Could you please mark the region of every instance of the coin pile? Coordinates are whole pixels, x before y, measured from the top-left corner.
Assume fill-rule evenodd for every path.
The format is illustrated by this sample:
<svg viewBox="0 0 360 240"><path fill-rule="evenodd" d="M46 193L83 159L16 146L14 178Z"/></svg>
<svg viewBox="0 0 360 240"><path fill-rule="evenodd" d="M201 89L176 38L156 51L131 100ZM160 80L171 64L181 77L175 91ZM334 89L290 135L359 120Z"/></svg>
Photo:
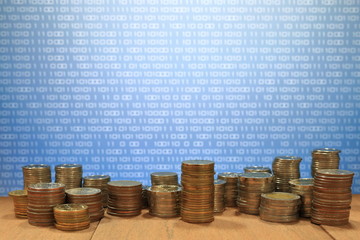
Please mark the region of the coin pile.
<svg viewBox="0 0 360 240"><path fill-rule="evenodd" d="M274 191L274 177L271 173L257 172L251 172L249 173L240 173L238 178L239 180L239 191L237 199L237 204L239 211L248 214L259 215L259 209L261 198L261 193L270 193Z"/></svg>
<svg viewBox="0 0 360 240"><path fill-rule="evenodd" d="M107 183L110 181L110 176L108 175L92 175L84 177L83 182L83 187L87 187L100 189L101 191L103 206L103 207L107 207L108 195Z"/></svg>
<svg viewBox="0 0 360 240"><path fill-rule="evenodd" d="M224 211L225 209L225 201L224 197L225 193L225 187L226 181L219 179L215 180L214 181L214 213L220 213Z"/></svg>
<svg viewBox="0 0 360 240"><path fill-rule="evenodd" d="M43 183L43 182L47 183L51 182L51 170L49 165L43 164L31 164L22 167L23 174L24 188L25 189L27 189L28 185L38 183Z"/></svg>
<svg viewBox="0 0 360 240"><path fill-rule="evenodd" d="M300 212L300 216L305 217L311 217L311 208L313 196L313 191L314 179L312 178L299 178L301 179L296 179L289 181L290 186L291 188L291 192L299 195L301 199Z"/></svg>
<svg viewBox="0 0 360 240"><path fill-rule="evenodd" d="M261 194L261 202L259 210L260 216L261 219L266 221L282 223L289 222L293 222L298 220L299 216L299 206L301 201L300 196L292 193L282 192L275 192L271 193L267 193Z"/></svg>
<svg viewBox="0 0 360 240"><path fill-rule="evenodd" d="M151 173L151 180L152 186L159 185L178 185L178 177L177 173L173 172L153 172L155 173Z"/></svg>
<svg viewBox="0 0 360 240"><path fill-rule="evenodd" d="M15 190L8 193L8 194L13 200L15 216L19 218L27 218L27 209L28 203L27 194L27 190Z"/></svg>
<svg viewBox="0 0 360 240"><path fill-rule="evenodd" d="M225 206L228 207L237 207L236 202L238 191L238 186L237 188L238 180L238 174L236 173L230 172L226 172L224 173L219 173L218 175L218 179L220 179L226 181L225 188L225 193L224 197L225 199Z"/></svg>
<svg viewBox="0 0 360 240"><path fill-rule="evenodd" d="M299 166L302 159L303 158L291 156L280 156L275 158L272 164L273 173L275 176L275 190L279 192L290 192L290 188L289 181L293 179L297 179L300 178L300 171Z"/></svg>
<svg viewBox="0 0 360 240"><path fill-rule="evenodd" d="M65 202L65 185L61 183L38 183L36 184L30 184L28 187L28 209L27 214L29 223L36 226L50 226L54 224L54 216L53 207L57 205Z"/></svg>
<svg viewBox="0 0 360 240"><path fill-rule="evenodd" d="M149 187L150 186L144 185L142 185L142 208L144 209L149 207L148 191Z"/></svg>
<svg viewBox="0 0 360 240"><path fill-rule="evenodd" d="M257 166L248 166L250 167L245 167L244 170L245 173L252 172L259 172L272 173L270 168L269 167Z"/></svg>
<svg viewBox="0 0 360 240"><path fill-rule="evenodd" d="M347 224L349 222L349 218L352 198L351 189L354 173L346 170L332 169L318 169L315 174L313 190L313 197L311 213L311 222L317 224L338 226Z"/></svg>
<svg viewBox="0 0 360 240"><path fill-rule="evenodd" d="M213 161L203 160L188 160L182 162L182 170L181 183L182 187L181 206L181 219L186 222L193 223L208 223L214 221L214 165L215 165Z"/></svg>
<svg viewBox="0 0 360 240"><path fill-rule="evenodd" d="M72 203L82 203L88 206L88 211L90 216L90 220L91 222L98 221L104 216L104 210L102 201L101 190L96 188L71 188L73 189L68 189L65 191L67 195L67 202Z"/></svg>
<svg viewBox="0 0 360 240"><path fill-rule="evenodd" d="M55 167L55 182L65 184L66 188L66 189L77 188L81 187L82 179L82 165L78 164L61 164L56 166Z"/></svg>
<svg viewBox="0 0 360 240"><path fill-rule="evenodd" d="M148 192L150 201L149 211L150 215L161 217L174 217L179 216L180 212L180 200L181 188L177 185L157 185L148 188Z"/></svg>
<svg viewBox="0 0 360 240"><path fill-rule="evenodd" d="M315 173L317 169L338 169L340 160L339 154L341 151L337 149L331 148L323 148L321 149L316 149L312 151L312 160L311 171L313 178L315 175Z"/></svg>
<svg viewBox="0 0 360 240"><path fill-rule="evenodd" d="M141 214L142 206L142 186L141 182L133 181L128 181L123 180L119 181L114 181L108 182L109 199L108 200L108 208L107 213L111 215L118 216L135 216Z"/></svg>
<svg viewBox="0 0 360 240"><path fill-rule="evenodd" d="M89 212L88 211L88 206L84 204L77 204L73 203L71 204L60 204L54 207L55 227L60 230L67 231L72 231L81 230L89 228L90 224Z"/></svg>

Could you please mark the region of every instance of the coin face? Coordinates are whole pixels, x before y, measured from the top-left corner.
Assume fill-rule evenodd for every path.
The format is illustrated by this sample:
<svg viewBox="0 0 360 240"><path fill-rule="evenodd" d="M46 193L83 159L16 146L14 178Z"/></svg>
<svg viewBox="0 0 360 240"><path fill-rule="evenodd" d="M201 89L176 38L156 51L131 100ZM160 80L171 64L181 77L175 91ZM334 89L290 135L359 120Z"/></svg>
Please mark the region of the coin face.
<svg viewBox="0 0 360 240"><path fill-rule="evenodd" d="M131 187L140 186L143 184L140 182L136 181L120 180L118 181L114 181L108 182L108 185L118 187Z"/></svg>
<svg viewBox="0 0 360 240"><path fill-rule="evenodd" d="M67 189L65 192L68 194L75 195L92 195L97 194L101 192L101 190L96 188L75 188L71 189Z"/></svg>
<svg viewBox="0 0 360 240"><path fill-rule="evenodd" d="M219 172L218 177L231 178L237 178L239 174L238 173L230 172L223 172L225 173L220 173Z"/></svg>
<svg viewBox="0 0 360 240"><path fill-rule="evenodd" d="M269 193L261 194L262 197L274 200L295 200L300 199L300 196L299 196L295 194L283 192L271 192L273 193Z"/></svg>
<svg viewBox="0 0 360 240"><path fill-rule="evenodd" d="M61 183L37 183L35 184L31 184L30 183L29 188L34 189L40 190L43 189L56 189L65 187L65 185Z"/></svg>
<svg viewBox="0 0 360 240"><path fill-rule="evenodd" d="M295 160L300 161L303 159L301 157L293 156L279 156L274 159L283 160L293 160L291 161Z"/></svg>
<svg viewBox="0 0 360 240"><path fill-rule="evenodd" d="M226 184L226 181L219 179L215 179L214 182L215 185L219 185Z"/></svg>
<svg viewBox="0 0 360 240"><path fill-rule="evenodd" d="M14 197L28 196L27 195L27 190L15 190L10 192L9 191L8 195Z"/></svg>
<svg viewBox="0 0 360 240"><path fill-rule="evenodd" d="M345 170L335 169L321 169L317 170L317 173L325 175L347 175L351 176L354 175L354 172Z"/></svg>
<svg viewBox="0 0 360 240"><path fill-rule="evenodd" d="M55 166L55 168L82 168L82 165L78 164L62 164Z"/></svg>
<svg viewBox="0 0 360 240"><path fill-rule="evenodd" d="M95 180L103 180L110 179L110 176L108 175L92 175L88 176L85 176L84 179Z"/></svg>
<svg viewBox="0 0 360 240"><path fill-rule="evenodd" d="M311 186L315 185L314 184L314 179L312 178L301 178L299 179L294 179L290 181L289 180L289 184L294 185Z"/></svg>
<svg viewBox="0 0 360 240"><path fill-rule="evenodd" d="M242 173L238 174L239 177L248 178L268 178L273 176L273 175L269 173L259 172L250 172L246 173Z"/></svg>
<svg viewBox="0 0 360 240"><path fill-rule="evenodd" d="M88 209L88 206L84 204L76 203L72 203L68 204L60 204L54 207L54 210L61 211L74 211Z"/></svg>
<svg viewBox="0 0 360 240"><path fill-rule="evenodd" d="M214 162L213 161L205 160L187 160L182 162L183 164L192 165L203 165L214 164Z"/></svg>
<svg viewBox="0 0 360 240"><path fill-rule="evenodd" d="M334 148L319 148L321 149L317 149L313 150L313 153L339 153L342 151Z"/></svg>

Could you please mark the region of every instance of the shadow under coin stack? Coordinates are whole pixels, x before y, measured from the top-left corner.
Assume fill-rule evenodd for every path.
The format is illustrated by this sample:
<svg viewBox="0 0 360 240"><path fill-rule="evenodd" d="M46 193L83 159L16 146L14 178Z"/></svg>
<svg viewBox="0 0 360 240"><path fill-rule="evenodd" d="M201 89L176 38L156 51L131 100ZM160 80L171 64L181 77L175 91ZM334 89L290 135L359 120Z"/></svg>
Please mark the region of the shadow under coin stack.
<svg viewBox="0 0 360 240"><path fill-rule="evenodd" d="M109 199L108 200L108 208L107 213L111 215L127 217L128 216L136 216L141 214L142 206L142 186L141 182L135 181L130 181L122 180L120 181L114 181L108 182Z"/></svg>
<svg viewBox="0 0 360 240"><path fill-rule="evenodd" d="M313 191L314 179L312 178L301 178L299 179L295 179L290 181L289 183L291 188L291 192L300 196L301 198L300 212L300 216L305 217L311 217L311 208L313 195Z"/></svg>
<svg viewBox="0 0 360 240"><path fill-rule="evenodd" d="M51 170L49 165L43 164L31 164L22 167L23 174L24 188L25 189L27 189L28 185L32 184L41 183L47 183L51 182Z"/></svg>
<svg viewBox="0 0 360 240"><path fill-rule="evenodd" d="M237 205L240 212L248 214L259 215L259 209L261 198L261 193L270 193L274 191L274 177L271 173L257 172L252 172L250 173L240 173L238 178L239 180L239 191L237 201Z"/></svg>
<svg viewBox="0 0 360 240"><path fill-rule="evenodd" d="M299 179L300 177L300 171L299 166L302 159L303 158L292 156L280 156L275 158L272 164L272 167L273 173L275 177L275 191L280 192L290 192L290 188L289 181L295 179Z"/></svg>
<svg viewBox="0 0 360 240"><path fill-rule="evenodd" d="M83 178L83 187L87 187L100 189L102 198L103 207L107 207L108 195L107 183L110 181L110 176L108 175L91 175Z"/></svg>
<svg viewBox="0 0 360 240"><path fill-rule="evenodd" d="M214 213L219 213L224 212L225 208L225 201L224 197L225 191L225 187L226 181L219 179L215 180L214 181Z"/></svg>
<svg viewBox="0 0 360 240"><path fill-rule="evenodd" d="M161 217L175 217L179 216L180 212L180 200L181 188L177 185L157 185L148 188L148 193L150 201L149 211L150 215Z"/></svg>
<svg viewBox="0 0 360 240"><path fill-rule="evenodd" d="M248 166L250 167L245 167L244 170L245 173L263 172L268 173L272 173L270 168L261 166Z"/></svg>
<svg viewBox="0 0 360 240"><path fill-rule="evenodd" d="M15 216L18 218L27 218L27 209L28 203L27 194L27 190L16 190L8 193L8 194L13 200Z"/></svg>
<svg viewBox="0 0 360 240"><path fill-rule="evenodd" d="M82 203L87 205L88 207L88 211L90 216L90 220L91 222L98 221L104 216L104 210L102 200L101 190L96 188L71 188L73 189L68 189L65 191L67 195L67 201L70 203Z"/></svg>
<svg viewBox="0 0 360 240"><path fill-rule="evenodd" d="M159 185L178 185L178 177L177 173L173 172L153 172L155 173L151 173L151 180L152 186Z"/></svg>
<svg viewBox="0 0 360 240"><path fill-rule="evenodd" d="M89 228L90 224L89 212L88 211L88 206L84 204L78 204L72 203L74 204L60 204L54 207L55 227L60 230L67 231L72 231L81 230Z"/></svg>
<svg viewBox="0 0 360 240"><path fill-rule="evenodd" d="M27 214L29 223L36 226L49 226L54 225L54 214L53 209L55 205L61 204L65 202L65 185L61 183L39 183L35 184L30 184L28 187L28 210Z"/></svg>
<svg viewBox="0 0 360 240"><path fill-rule="evenodd" d="M238 181L238 173L226 172L224 173L219 173L218 175L218 179L220 179L226 181L225 188L225 196L224 194L225 202L225 206L228 207L235 207L237 206L236 202L238 193L238 185L237 187Z"/></svg>
<svg viewBox="0 0 360 240"><path fill-rule="evenodd" d="M299 206L301 202L300 196L291 193L281 192L275 192L269 193L261 194L261 202L259 210L260 210L260 218L265 221L276 222L281 223L298 221L299 217Z"/></svg>
<svg viewBox="0 0 360 240"><path fill-rule="evenodd" d="M320 169L315 174L313 192L313 197L311 215L311 222L317 224L338 226L347 224L349 221L350 211L352 198L351 189L354 173L346 170L332 169Z"/></svg>
<svg viewBox="0 0 360 240"><path fill-rule="evenodd" d="M312 151L312 159L311 172L313 177L314 177L317 169L338 169L340 160L339 153L342 151L332 148L323 148L321 149L316 149Z"/></svg>
<svg viewBox="0 0 360 240"><path fill-rule="evenodd" d="M186 222L193 223L208 223L214 221L214 162L206 160L190 160L182 162L182 170L181 183L182 187L181 208L181 219Z"/></svg>
<svg viewBox="0 0 360 240"><path fill-rule="evenodd" d="M55 166L55 182L65 184L66 189L77 188L81 187L82 179L82 165L78 164L62 164Z"/></svg>
<svg viewBox="0 0 360 240"><path fill-rule="evenodd" d="M145 185L142 185L142 208L145 209L149 207L148 194L148 192L149 186Z"/></svg>

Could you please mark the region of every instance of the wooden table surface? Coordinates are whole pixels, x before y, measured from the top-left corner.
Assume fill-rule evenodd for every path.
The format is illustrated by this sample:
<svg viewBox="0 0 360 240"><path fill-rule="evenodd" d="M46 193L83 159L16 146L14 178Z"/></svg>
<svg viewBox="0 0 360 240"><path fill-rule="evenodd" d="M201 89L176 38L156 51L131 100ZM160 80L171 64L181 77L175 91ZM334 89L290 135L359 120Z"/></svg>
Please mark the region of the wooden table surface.
<svg viewBox="0 0 360 240"><path fill-rule="evenodd" d="M159 240L163 239L200 240L219 239L223 240L227 239L231 240L240 239L288 239L295 240L295 239L316 240L327 239L360 240L360 195L353 195L352 208L351 210L350 221L347 225L336 227L315 225L311 223L309 219L301 218L298 222L285 224L267 222L263 221L257 216L243 214L238 212L236 208L229 208L222 214L215 215L215 221L208 224L190 224L182 221L178 218L164 219L150 216L145 208L140 216L126 218L107 215L99 222L92 223L89 229L71 232L66 232L58 230L54 227L38 227L28 224L27 219L19 219L14 216L12 199L8 197L0 197L0 240L30 240L34 239L39 240L74 240L110 240L114 239L119 240L134 240L139 239L150 240L154 239Z"/></svg>

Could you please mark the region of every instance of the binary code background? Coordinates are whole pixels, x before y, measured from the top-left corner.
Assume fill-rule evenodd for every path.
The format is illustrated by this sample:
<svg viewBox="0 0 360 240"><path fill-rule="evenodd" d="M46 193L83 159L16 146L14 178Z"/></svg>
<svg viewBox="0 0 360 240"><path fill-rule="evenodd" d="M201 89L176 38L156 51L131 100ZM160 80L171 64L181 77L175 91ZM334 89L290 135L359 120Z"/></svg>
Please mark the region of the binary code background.
<svg viewBox="0 0 360 240"><path fill-rule="evenodd" d="M32 163L45 163L54 166L61 163L83 163L84 174L110 174L113 180L128 179L149 184L149 173L156 171L180 171L181 160L206 159L215 161L217 172L231 171L240 173L245 166L254 165L270 166L276 155L295 155L303 158L301 165L302 177L310 177L311 151L316 148L333 147L341 150L341 168L357 172L352 190L360 194L360 121L359 117L360 97L360 0L0 0L0 72L1 76L0 137L0 195L6 195L8 191L22 187L21 166Z"/></svg>

